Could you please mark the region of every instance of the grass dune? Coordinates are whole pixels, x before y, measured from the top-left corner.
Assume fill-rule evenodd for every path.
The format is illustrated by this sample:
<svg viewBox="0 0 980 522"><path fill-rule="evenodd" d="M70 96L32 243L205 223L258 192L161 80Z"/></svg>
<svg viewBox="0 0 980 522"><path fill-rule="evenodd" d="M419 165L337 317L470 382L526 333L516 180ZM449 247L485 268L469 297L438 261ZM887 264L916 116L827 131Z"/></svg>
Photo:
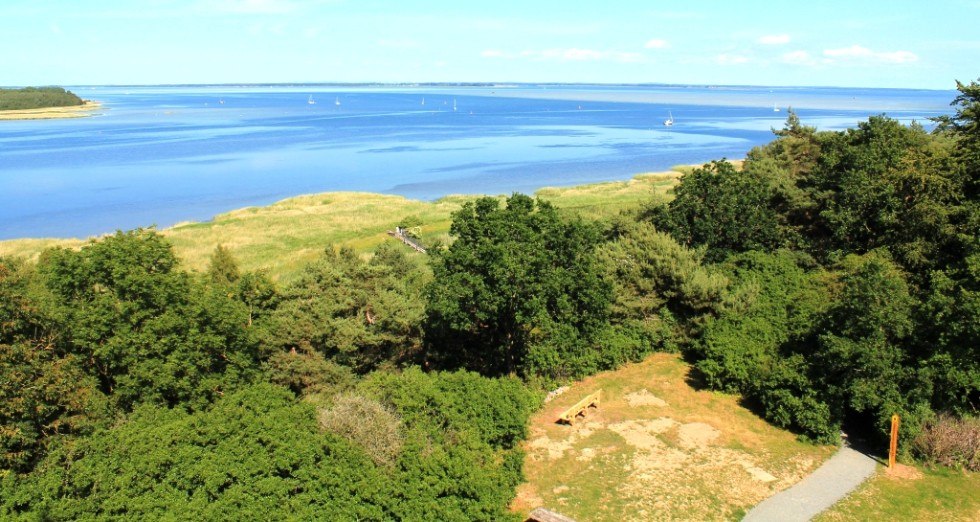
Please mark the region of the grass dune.
<svg viewBox="0 0 980 522"><path fill-rule="evenodd" d="M333 192L293 197L264 207L248 207L215 216L211 221L182 223L161 231L173 244L185 267L191 270L204 270L216 245L221 244L228 248L245 270L263 269L276 279L289 280L328 245L350 247L361 253L369 253L389 237L385 232L411 216L422 223L421 232L424 243L447 239L453 212L478 196L449 196L433 202L414 200L399 196L354 192ZM676 184L679 172L641 174L629 180L559 188L543 188L535 195L552 202L561 209L574 210L589 219L613 215L623 210L640 206L658 194L663 195ZM81 239L17 239L0 242L0 255L36 259L45 248L56 246L77 248L88 242Z"/></svg>

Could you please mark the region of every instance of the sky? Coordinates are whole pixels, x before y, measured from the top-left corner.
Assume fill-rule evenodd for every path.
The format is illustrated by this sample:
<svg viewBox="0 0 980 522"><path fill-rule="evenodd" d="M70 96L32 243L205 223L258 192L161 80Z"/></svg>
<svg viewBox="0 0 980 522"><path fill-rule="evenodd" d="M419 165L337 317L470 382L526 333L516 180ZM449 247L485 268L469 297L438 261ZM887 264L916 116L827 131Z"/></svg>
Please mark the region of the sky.
<svg viewBox="0 0 980 522"><path fill-rule="evenodd" d="M653 83L727 85L883 87L949 89L980 76L980 0L913 0L712 1L524 0L517 1L243 0L1 0L0 5L0 86L59 85L349 82L498 82Z"/></svg>

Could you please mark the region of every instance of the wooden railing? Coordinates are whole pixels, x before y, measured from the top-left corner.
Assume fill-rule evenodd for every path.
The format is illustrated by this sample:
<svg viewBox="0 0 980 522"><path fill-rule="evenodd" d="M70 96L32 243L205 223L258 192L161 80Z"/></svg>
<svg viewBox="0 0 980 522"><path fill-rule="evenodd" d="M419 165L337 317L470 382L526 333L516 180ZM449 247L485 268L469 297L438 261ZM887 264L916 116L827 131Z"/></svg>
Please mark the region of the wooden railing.
<svg viewBox="0 0 980 522"><path fill-rule="evenodd" d="M406 230L400 227L396 227L394 231L388 231L388 234L400 240L407 245L419 252L424 254L426 253L426 249L414 239L406 235L405 231Z"/></svg>

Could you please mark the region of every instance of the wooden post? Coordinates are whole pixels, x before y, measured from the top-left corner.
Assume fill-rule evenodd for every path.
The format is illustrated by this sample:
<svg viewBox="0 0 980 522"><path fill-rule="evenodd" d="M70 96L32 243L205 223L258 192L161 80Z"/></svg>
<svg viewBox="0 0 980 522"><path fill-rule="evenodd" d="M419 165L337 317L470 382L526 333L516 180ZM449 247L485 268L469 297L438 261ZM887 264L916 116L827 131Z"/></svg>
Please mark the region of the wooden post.
<svg viewBox="0 0 980 522"><path fill-rule="evenodd" d="M894 468L896 461L898 434L900 422L900 417L896 414L892 415L889 455L889 459L888 468L890 469Z"/></svg>

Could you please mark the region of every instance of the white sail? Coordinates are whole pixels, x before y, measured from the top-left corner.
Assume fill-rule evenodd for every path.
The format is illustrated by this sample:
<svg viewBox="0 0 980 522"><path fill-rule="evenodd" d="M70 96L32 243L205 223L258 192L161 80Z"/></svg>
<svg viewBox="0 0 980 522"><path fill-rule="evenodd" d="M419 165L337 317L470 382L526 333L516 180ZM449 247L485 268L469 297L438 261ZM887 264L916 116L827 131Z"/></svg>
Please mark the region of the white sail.
<svg viewBox="0 0 980 522"><path fill-rule="evenodd" d="M671 126L674 124L674 120L670 111L668 111L668 118L663 122L664 126Z"/></svg>

